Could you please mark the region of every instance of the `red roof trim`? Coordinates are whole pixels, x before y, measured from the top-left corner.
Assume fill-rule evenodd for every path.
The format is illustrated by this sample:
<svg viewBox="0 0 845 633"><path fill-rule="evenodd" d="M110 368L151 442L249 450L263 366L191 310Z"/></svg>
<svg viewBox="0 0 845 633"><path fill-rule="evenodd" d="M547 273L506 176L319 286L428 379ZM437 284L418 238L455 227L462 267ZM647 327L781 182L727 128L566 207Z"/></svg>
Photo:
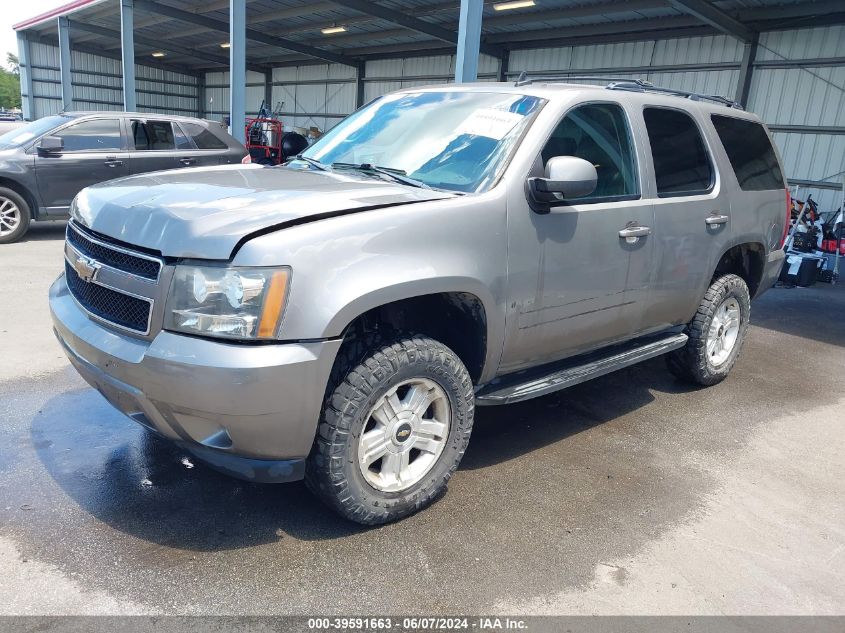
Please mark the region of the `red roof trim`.
<svg viewBox="0 0 845 633"><path fill-rule="evenodd" d="M54 18L70 13L89 5L101 2L103 0L75 0L64 5L13 25L13 30L19 30L27 28L48 20Z"/></svg>

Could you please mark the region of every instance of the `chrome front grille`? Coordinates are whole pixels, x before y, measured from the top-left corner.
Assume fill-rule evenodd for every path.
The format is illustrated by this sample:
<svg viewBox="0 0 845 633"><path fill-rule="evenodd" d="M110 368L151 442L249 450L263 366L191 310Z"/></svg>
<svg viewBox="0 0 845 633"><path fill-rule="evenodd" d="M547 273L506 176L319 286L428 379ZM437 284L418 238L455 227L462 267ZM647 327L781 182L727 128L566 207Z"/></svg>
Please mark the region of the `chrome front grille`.
<svg viewBox="0 0 845 633"><path fill-rule="evenodd" d="M153 329L156 301L159 297L161 277L165 269L163 260L112 243L77 226L72 220L68 225L65 247L65 276L69 292L79 306L93 318L104 322L113 327L143 336L150 335Z"/></svg>
<svg viewBox="0 0 845 633"><path fill-rule="evenodd" d="M126 329L142 334L147 334L149 330L152 302L148 300L129 295L95 283L84 281L67 260L64 265L67 283L70 293L84 309L94 316Z"/></svg>
<svg viewBox="0 0 845 633"><path fill-rule="evenodd" d="M130 251L122 247L108 242L92 235L70 222L66 233L67 240L78 252L103 264L130 274L154 281L158 280L161 270L161 260L141 253Z"/></svg>

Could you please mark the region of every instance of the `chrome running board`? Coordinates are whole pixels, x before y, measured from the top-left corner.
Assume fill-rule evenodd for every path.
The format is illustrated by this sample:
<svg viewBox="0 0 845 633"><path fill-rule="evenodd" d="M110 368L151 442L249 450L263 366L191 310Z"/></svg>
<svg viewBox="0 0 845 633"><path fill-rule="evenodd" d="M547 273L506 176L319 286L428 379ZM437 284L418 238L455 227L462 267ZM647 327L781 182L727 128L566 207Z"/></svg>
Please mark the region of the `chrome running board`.
<svg viewBox="0 0 845 633"><path fill-rule="evenodd" d="M479 388L476 394L476 404L481 406L507 404L542 396L578 384L682 347L687 343L688 338L686 334L674 332L645 337L551 364L503 376Z"/></svg>

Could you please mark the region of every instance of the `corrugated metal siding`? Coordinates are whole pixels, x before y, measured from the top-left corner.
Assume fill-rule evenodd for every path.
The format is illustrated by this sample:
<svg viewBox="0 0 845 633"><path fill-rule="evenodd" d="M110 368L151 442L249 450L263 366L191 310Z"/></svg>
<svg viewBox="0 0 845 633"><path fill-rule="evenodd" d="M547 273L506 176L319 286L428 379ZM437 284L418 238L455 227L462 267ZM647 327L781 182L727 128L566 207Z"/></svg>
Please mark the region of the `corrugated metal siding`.
<svg viewBox="0 0 845 633"><path fill-rule="evenodd" d="M406 88L450 83L454 81L455 65L455 55L438 55L399 59L375 60L366 63L364 97L365 102L392 91ZM478 76L480 80L496 80L499 69L499 62L496 58L481 54L479 59Z"/></svg>
<svg viewBox="0 0 845 633"><path fill-rule="evenodd" d="M845 65L831 66L808 66L785 68L758 67L754 70L748 107L770 125L832 126L840 128L840 134L825 133L777 132L773 134L782 156L788 177L793 179L823 181L838 184L843 181L845 169L845 97ZM757 61L809 60L845 57L845 25L761 33ZM834 210L842 204L842 192L817 188L803 188L798 196L803 197L810 193L818 200L822 211Z"/></svg>
<svg viewBox="0 0 845 633"><path fill-rule="evenodd" d="M742 60L743 47L736 39L726 36L710 36L666 40L631 42L610 44L536 49L515 51L510 54L509 73L516 74L524 70L530 72L550 72L581 71L602 68L637 68L653 66L692 64L711 64L715 66L724 63L738 63Z"/></svg>
<svg viewBox="0 0 845 633"><path fill-rule="evenodd" d="M805 59L841 57L845 56L845 25L836 25L794 30L769 32L761 34L759 42L757 60Z"/></svg>
<svg viewBox="0 0 845 633"><path fill-rule="evenodd" d="M58 112L63 109L88 110L121 110L123 100L120 62L116 60L74 50L71 55L73 104L62 104L59 65L59 53L57 47L39 43L31 43L30 47L33 69L34 117L40 117ZM137 110L178 115L197 115L197 79L190 75L143 66L136 65Z"/></svg>
<svg viewBox="0 0 845 633"><path fill-rule="evenodd" d="M351 113L356 107L356 72L353 67L339 64L320 64L307 66L275 68L273 72L273 81L272 94L273 107L285 113L297 113L282 115L286 129L315 127L323 131L330 129L347 114Z"/></svg>

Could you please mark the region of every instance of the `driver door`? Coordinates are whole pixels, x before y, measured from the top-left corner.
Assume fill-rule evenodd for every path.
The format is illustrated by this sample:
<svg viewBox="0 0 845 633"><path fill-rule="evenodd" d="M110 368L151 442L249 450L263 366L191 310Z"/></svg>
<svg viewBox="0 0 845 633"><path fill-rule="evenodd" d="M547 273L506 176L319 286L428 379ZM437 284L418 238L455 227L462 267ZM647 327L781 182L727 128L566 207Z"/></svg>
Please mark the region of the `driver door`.
<svg viewBox="0 0 845 633"><path fill-rule="evenodd" d="M573 108L562 118L536 160L532 176L543 176L546 162L554 156L577 156L595 165L598 177L596 190L587 196L557 203L544 215L532 210L523 192L516 192L509 198L509 276L510 294L508 332L499 371L505 373L571 356L628 338L639 328L639 315L647 295L653 240L648 236L633 238L619 234L629 226L652 227L653 207L650 200L643 200L631 125L623 108L615 103L590 103Z"/></svg>
<svg viewBox="0 0 845 633"><path fill-rule="evenodd" d="M122 136L120 118L89 119L70 124L52 135L62 138L64 146L61 152L53 153L44 156L36 154L35 163L36 180L43 205L51 213L65 213L76 194L89 185L128 175L128 156Z"/></svg>

